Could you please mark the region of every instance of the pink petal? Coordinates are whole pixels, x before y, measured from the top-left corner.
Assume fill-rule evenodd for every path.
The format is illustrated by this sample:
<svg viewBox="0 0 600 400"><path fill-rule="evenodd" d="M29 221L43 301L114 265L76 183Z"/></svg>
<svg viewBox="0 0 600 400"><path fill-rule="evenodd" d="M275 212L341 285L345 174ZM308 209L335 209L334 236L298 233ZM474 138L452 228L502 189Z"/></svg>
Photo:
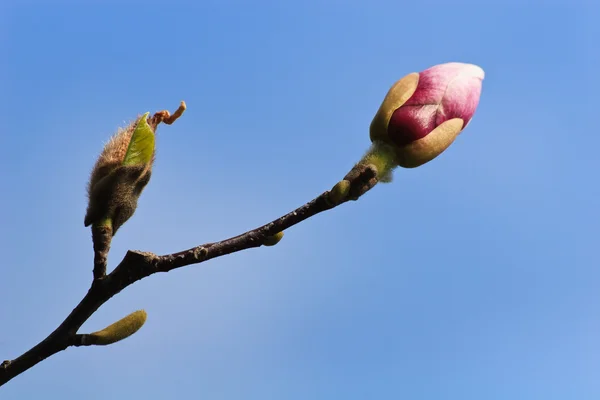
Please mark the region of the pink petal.
<svg viewBox="0 0 600 400"><path fill-rule="evenodd" d="M476 65L459 63L447 63L432 67L420 73L418 85L415 92L407 102L393 113L388 126L388 133L391 139L398 145L404 145L424 137L439 125L449 119L460 118L464 120L466 126L471 119L478 105L484 73L482 69Z"/></svg>

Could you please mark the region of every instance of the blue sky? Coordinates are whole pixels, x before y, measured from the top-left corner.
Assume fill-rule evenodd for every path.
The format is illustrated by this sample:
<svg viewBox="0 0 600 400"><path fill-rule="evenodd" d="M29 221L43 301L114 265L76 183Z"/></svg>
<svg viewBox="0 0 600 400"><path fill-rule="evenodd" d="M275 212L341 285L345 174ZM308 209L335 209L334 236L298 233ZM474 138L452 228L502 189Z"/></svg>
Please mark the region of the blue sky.
<svg viewBox="0 0 600 400"><path fill-rule="evenodd" d="M337 182L369 146L368 125L390 85L405 74L447 61L475 62L487 71L480 105L473 121L447 153L421 168L396 171L393 183L376 187L364 197L293 227L276 247L251 250L142 280L112 299L85 324L81 332L96 330L139 308L148 311L148 323L131 338L106 348L72 348L47 360L0 388L1 399L130 399L205 398L216 399L596 399L600 397L600 300L598 147L597 120L599 5L583 1L475 2L209 1L191 4L141 3L9 2L0 6L0 110L1 198L0 359L14 358L42 339L58 325L87 291L93 271L90 231L83 226L88 174L103 144L116 129L143 112L174 108L184 99L189 109L175 125L159 127L154 174L135 215L115 236L108 264L113 268L129 248L165 254L232 236L267 222L308 201Z"/></svg>

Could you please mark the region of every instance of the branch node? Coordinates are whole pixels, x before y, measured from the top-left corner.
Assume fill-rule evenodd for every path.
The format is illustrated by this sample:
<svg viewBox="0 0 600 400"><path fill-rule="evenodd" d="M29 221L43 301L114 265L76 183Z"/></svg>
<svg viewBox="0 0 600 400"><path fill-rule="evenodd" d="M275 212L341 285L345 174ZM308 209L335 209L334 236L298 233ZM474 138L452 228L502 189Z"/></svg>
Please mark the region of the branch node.
<svg viewBox="0 0 600 400"><path fill-rule="evenodd" d="M351 183L350 189L347 197L351 200L358 200L358 198L374 187L378 183L377 172L378 174L377 167L373 164L367 164L359 163L343 178Z"/></svg>
<svg viewBox="0 0 600 400"><path fill-rule="evenodd" d="M199 261L203 260L206 256L208 254L208 250L204 247L202 246L198 246L200 247L196 247L193 252L194 258Z"/></svg>
<svg viewBox="0 0 600 400"><path fill-rule="evenodd" d="M148 263L153 261L158 257L154 253L135 250L128 250L123 260L123 263L134 263L143 262Z"/></svg>
<svg viewBox="0 0 600 400"><path fill-rule="evenodd" d="M72 341L71 345L77 347L90 345L89 340L89 335L87 334L77 334L73 336L71 341Z"/></svg>

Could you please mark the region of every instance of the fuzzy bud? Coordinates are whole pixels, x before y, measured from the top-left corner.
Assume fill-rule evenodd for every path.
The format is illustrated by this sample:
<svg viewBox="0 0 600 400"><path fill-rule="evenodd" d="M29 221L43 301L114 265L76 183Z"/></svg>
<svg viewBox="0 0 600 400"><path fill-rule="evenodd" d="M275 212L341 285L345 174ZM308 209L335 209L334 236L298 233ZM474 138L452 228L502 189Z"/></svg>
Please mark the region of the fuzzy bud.
<svg viewBox="0 0 600 400"><path fill-rule="evenodd" d="M93 224L112 225L112 235L132 216L135 211L140 194L150 180L152 165L154 161L154 147L155 143L154 130L148 123L146 113L125 129L119 130L109 141L104 148L92 171L88 188L89 202L84 224L88 226Z"/></svg>
<svg viewBox="0 0 600 400"><path fill-rule="evenodd" d="M136 333L144 324L147 318L147 313L143 310L139 310L132 313L118 321L108 326L102 330L86 335L85 336L84 345L108 345L122 340Z"/></svg>

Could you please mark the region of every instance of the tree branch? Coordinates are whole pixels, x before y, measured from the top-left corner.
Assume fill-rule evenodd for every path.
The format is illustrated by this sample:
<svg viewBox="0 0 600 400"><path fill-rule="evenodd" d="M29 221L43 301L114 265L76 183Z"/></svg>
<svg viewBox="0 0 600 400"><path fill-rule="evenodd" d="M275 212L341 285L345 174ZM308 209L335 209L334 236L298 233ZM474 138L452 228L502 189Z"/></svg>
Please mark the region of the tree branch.
<svg viewBox="0 0 600 400"><path fill-rule="evenodd" d="M350 200L356 200L360 194L373 187L376 182L377 172L375 166L357 164L341 183L348 189L341 194L337 191L338 184L330 191L326 191L311 201L291 212L267 224L234 237L217 242L203 244L177 253L159 256L148 252L128 251L123 259L111 273L93 281L89 291L61 325L44 340L16 359L4 361L0 366L0 386L49 357L69 347L86 345L83 340L84 335L76 334L80 328L100 306L127 287L135 282L158 272L166 272L189 265L201 263L214 258L263 245L268 237L285 230L313 216Z"/></svg>

